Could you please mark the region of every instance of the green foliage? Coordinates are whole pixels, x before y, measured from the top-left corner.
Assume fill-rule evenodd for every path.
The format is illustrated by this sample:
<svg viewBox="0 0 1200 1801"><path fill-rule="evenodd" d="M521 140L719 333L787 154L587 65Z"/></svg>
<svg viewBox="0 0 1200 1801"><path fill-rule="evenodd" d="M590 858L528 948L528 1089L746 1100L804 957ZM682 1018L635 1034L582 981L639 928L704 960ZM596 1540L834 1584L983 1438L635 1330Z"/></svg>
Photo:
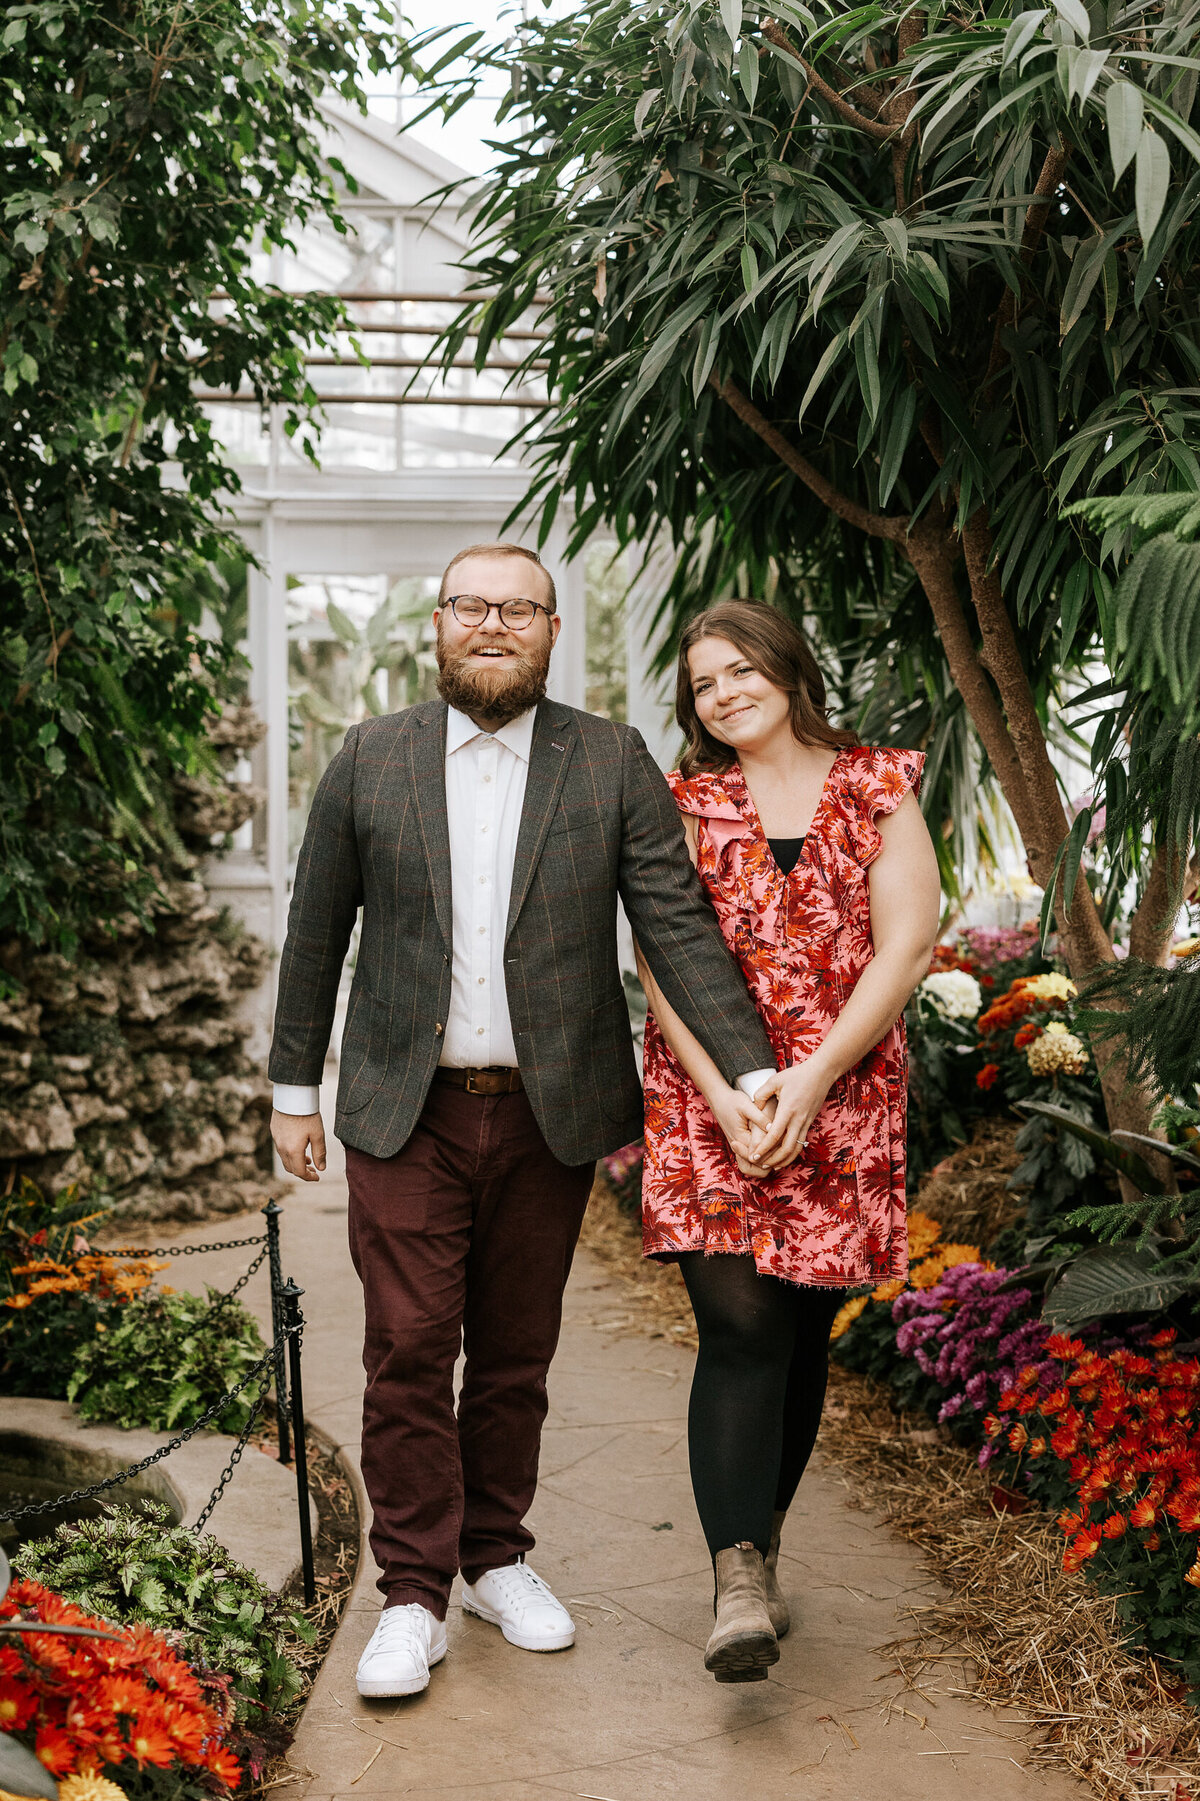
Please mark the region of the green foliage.
<svg viewBox="0 0 1200 1801"><path fill-rule="evenodd" d="M302 358L307 341L332 347L343 309L331 298L285 294L260 280L261 258L309 216L323 214L344 230L318 147L319 99L329 91L365 108L362 79L401 55L391 29L377 30L369 7L318 0L219 0L187 8L166 0L39 0L7 11L0 132L5 148L0 214L0 566L0 930L72 950L85 927L146 908L162 865L180 854L165 798L173 771L194 773L207 757L203 727L230 669L230 646L199 634L177 597L205 568L245 553L216 515L239 484L194 393L195 381L242 390L283 408L289 433L311 418L314 401Z"/></svg>
<svg viewBox="0 0 1200 1801"><path fill-rule="evenodd" d="M138 1296L101 1325L99 1335L79 1348L66 1394L85 1420L106 1421L125 1427L146 1427L159 1432L187 1427L226 1392L264 1355L265 1346L254 1318L236 1299L217 1308L220 1297L209 1287L206 1299L191 1294L153 1291ZM237 1432L246 1424L254 1396L252 1385L215 1420L213 1430Z"/></svg>
<svg viewBox="0 0 1200 1801"><path fill-rule="evenodd" d="M514 383L544 363L551 405L527 430L534 475L526 500L547 533L561 503L573 503L576 546L602 525L624 544L671 546L677 562L660 607L667 647L688 614L722 594L760 591L801 618L830 662L843 713L936 753L924 803L947 868L963 873L988 846L977 830L978 794L1001 779L1046 885L1046 764L1035 734L1070 736L1061 708L1103 655L1119 679L1105 550L1071 505L1084 494L1197 492L1200 361L1192 288L1200 250L1200 137L1193 122L1200 65L1200 14L1155 0L1027 10L1015 0L858 5L589 0L566 15L527 17L451 94L508 77L502 112L513 128L483 198L468 266L479 290L437 346L445 365L473 349L481 365L518 319L544 331ZM1200 774L1181 772L1178 726L1147 708L1123 748L1130 809L1106 896L1109 923L1164 828L1178 842ZM983 727L1010 759L996 776L974 736ZM952 533L969 522L983 534L974 566ZM962 615L952 680L945 629ZM1034 775L1044 823L1027 825ZM1113 761L1121 735L1115 713L1103 759Z"/></svg>
<svg viewBox="0 0 1200 1801"><path fill-rule="evenodd" d="M108 1505L100 1518L59 1526L51 1537L26 1543L14 1556L17 1573L41 1583L88 1612L119 1623L144 1623L159 1631L181 1634L179 1650L189 1663L231 1677L240 1720L286 1708L298 1695L302 1676L288 1654L290 1645L314 1642L311 1624L282 1597L268 1590L252 1570L236 1562L216 1539L173 1524L164 1505L146 1500L140 1509Z"/></svg>
<svg viewBox="0 0 1200 1801"><path fill-rule="evenodd" d="M1200 953L1180 961L1174 969L1165 969L1130 958L1102 967L1086 983L1080 997L1079 1022L1093 1040L1102 1044L1119 1038L1132 1080L1149 1083L1159 1094L1184 1095L1194 1092L1200 1081Z"/></svg>

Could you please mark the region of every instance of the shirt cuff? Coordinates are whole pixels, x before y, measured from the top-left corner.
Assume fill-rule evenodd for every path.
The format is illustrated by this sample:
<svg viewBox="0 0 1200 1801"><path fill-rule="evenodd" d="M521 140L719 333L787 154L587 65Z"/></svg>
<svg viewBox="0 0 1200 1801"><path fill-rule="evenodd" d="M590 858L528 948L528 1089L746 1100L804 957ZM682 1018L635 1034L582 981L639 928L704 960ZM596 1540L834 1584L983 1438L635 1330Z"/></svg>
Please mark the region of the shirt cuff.
<svg viewBox="0 0 1200 1801"><path fill-rule="evenodd" d="M276 1111L287 1115L304 1116L318 1113L320 1109L320 1085L291 1085L275 1083L273 1087L273 1106Z"/></svg>
<svg viewBox="0 0 1200 1801"><path fill-rule="evenodd" d="M756 1093L764 1083L778 1072L773 1068L764 1068L743 1074L737 1078L737 1085L747 1097L753 1099Z"/></svg>

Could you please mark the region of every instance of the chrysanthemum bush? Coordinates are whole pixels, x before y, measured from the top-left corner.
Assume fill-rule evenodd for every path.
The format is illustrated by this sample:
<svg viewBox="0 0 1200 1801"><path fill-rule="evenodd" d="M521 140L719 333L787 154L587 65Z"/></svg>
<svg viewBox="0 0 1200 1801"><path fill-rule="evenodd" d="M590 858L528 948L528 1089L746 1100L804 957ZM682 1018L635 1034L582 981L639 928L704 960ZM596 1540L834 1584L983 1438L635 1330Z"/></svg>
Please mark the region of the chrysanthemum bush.
<svg viewBox="0 0 1200 1801"><path fill-rule="evenodd" d="M74 1399L86 1419L165 1430L190 1423L228 1391L266 1350L255 1320L237 1300L217 1308L213 1290L204 1298L151 1286L155 1275L169 1265L149 1257L119 1258L93 1248L86 1231L105 1215L73 1186L48 1199L27 1179L0 1204L0 1393ZM251 1397L242 1396L214 1422L219 1429L238 1431L246 1423Z"/></svg>
<svg viewBox="0 0 1200 1801"><path fill-rule="evenodd" d="M149 1259L117 1259L93 1251L87 1233L104 1215L105 1209L89 1201L75 1184L48 1197L26 1177L0 1200L0 1393L64 1398L78 1348L94 1338L100 1320L141 1293L165 1265Z"/></svg>
<svg viewBox="0 0 1200 1801"><path fill-rule="evenodd" d="M1119 1334L1098 1324L1069 1339L1040 1318L1040 1296L1013 1271L965 1258L938 1267L934 1221L914 1214L912 1243L925 1253L914 1262L911 1285L850 1301L835 1325L834 1354L849 1366L888 1382L901 1405L921 1408L965 1442L979 1444L979 1463L992 1482L991 1500L1004 1507L1032 1502L1053 1510L1067 1539L1063 1567L1086 1572L1114 1597L1133 1638L1175 1667L1191 1695L1200 1695L1200 1362L1172 1354L1176 1331L1133 1320Z"/></svg>
<svg viewBox="0 0 1200 1801"><path fill-rule="evenodd" d="M194 1667L227 1676L238 1721L261 1736L271 1715L289 1707L301 1690L302 1677L290 1654L298 1643L312 1644L314 1636L310 1623L284 1596L270 1592L252 1570L234 1560L216 1539L173 1524L164 1505L145 1500L139 1507L106 1506L100 1518L62 1524L48 1537L22 1545L14 1557L14 1569L109 1622L145 1624L172 1634L172 1642Z"/></svg>
<svg viewBox="0 0 1200 1801"><path fill-rule="evenodd" d="M57 1780L74 1779L63 1791L81 1800L105 1778L131 1801L206 1801L231 1794L241 1782L242 1766L225 1743L231 1710L221 1705L219 1689L207 1694L197 1676L160 1635L142 1625L120 1630L93 1618L35 1582L18 1579L0 1602L0 1619L17 1618L98 1628L112 1635L100 1638L31 1633L5 1635L0 1642L0 1728L17 1736Z"/></svg>
<svg viewBox="0 0 1200 1801"><path fill-rule="evenodd" d="M1011 1483L1022 1483L1044 1505L1056 1510L1066 1541L1064 1567L1082 1569L1106 1592L1117 1597L1118 1612L1148 1649L1176 1666L1194 1698L1200 1697L1200 1359L1174 1354L1175 1329L1165 1327L1141 1346L1098 1350L1079 1337L1051 1334L1045 1339L1042 1364L1026 1364L983 1423L996 1464ZM1046 1387L1046 1359L1055 1380Z"/></svg>

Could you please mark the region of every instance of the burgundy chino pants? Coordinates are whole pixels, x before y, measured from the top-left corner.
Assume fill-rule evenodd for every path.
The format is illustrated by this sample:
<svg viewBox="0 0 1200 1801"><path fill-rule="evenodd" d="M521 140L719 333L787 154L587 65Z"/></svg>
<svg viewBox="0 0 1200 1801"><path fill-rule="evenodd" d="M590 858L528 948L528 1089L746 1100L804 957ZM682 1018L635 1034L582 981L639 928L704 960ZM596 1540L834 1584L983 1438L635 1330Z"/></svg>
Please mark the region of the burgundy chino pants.
<svg viewBox="0 0 1200 1801"><path fill-rule="evenodd" d="M380 1160L347 1145L350 1251L364 1289L366 1318L362 1474L374 1514L370 1538L387 1604L419 1603L443 1620L455 1572L474 1582L488 1569L517 1562L535 1543L523 1522L536 1488L541 1428L547 1411L546 1373L558 1341L564 1289L594 1174L594 1165L566 1166L547 1147L524 1092L487 1098L435 1081L412 1137L395 1157ZM465 1366L456 1415L453 1376L461 1343Z"/></svg>

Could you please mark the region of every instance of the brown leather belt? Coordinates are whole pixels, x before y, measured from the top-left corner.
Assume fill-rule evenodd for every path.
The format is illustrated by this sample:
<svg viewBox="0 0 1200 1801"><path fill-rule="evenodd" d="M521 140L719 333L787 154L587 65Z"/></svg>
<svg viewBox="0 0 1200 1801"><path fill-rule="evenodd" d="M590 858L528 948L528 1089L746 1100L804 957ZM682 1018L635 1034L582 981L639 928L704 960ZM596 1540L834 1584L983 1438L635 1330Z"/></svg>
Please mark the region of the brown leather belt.
<svg viewBox="0 0 1200 1801"><path fill-rule="evenodd" d="M506 1067L468 1068L463 1069L439 1066L435 1071L434 1079L474 1094L490 1097L517 1092L524 1088L519 1069Z"/></svg>

